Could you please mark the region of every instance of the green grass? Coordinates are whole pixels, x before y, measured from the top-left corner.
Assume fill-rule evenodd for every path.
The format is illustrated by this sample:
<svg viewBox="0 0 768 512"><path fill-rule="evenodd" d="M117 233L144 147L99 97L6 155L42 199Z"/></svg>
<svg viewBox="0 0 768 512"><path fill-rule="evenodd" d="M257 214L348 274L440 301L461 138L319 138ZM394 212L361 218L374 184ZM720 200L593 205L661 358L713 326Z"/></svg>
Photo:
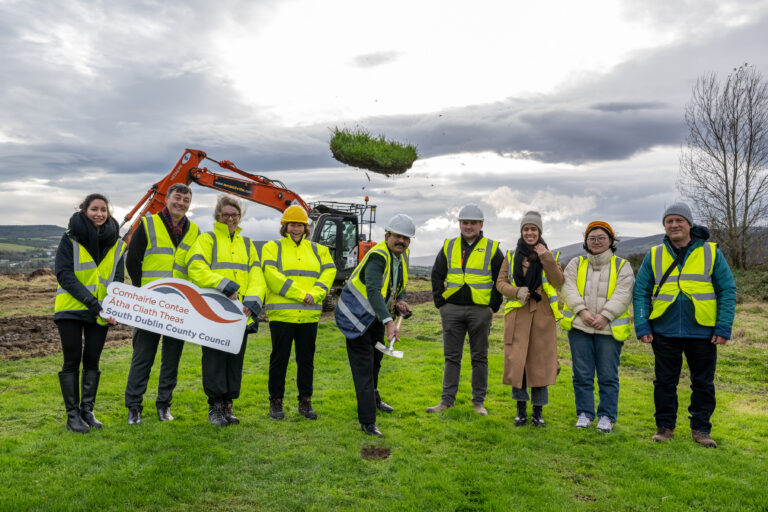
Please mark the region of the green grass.
<svg viewBox="0 0 768 512"><path fill-rule="evenodd" d="M25 252L34 250L38 249L35 247L10 243L0 242L0 251L15 252Z"/></svg>
<svg viewBox="0 0 768 512"><path fill-rule="evenodd" d="M650 347L628 340L622 357L619 419L611 435L572 428L575 418L567 342L561 337L559 345L562 370L545 409L547 428L513 427L514 407L508 386L501 385L503 317L496 315L491 336L488 417L479 417L471 410L469 353L466 348L457 406L436 417L423 410L439 401L443 367L439 315L430 304L415 306L415 316L402 324L404 360L385 359L379 385L383 398L397 409L392 415L380 415L378 423L386 438L369 439L360 432L344 340L331 322L321 322L315 364L315 408L320 418L314 423L299 417L295 409L295 364L290 364L286 386L287 419L279 422L267 419L267 375L270 346L267 329L250 338L246 355L242 397L234 403L242 424L222 429L208 425L201 381L199 346L186 344L173 406L174 422L159 424L153 410L159 360L155 364L145 403L144 423L136 427L127 426L123 395L131 354L130 347L106 348L102 357L102 383L95 412L106 428L83 436L67 432L56 373L61 365L60 356L0 363L0 477L4 483L0 510L263 510L704 510L765 510L768 506L765 476L768 471L766 349L735 342L720 349L717 379L718 405L713 421L717 450L705 450L691 441L686 421L689 392L686 372L680 382L679 427L672 442L653 444L652 357ZM392 450L387 460L363 461L359 451L369 444Z"/></svg>
<svg viewBox="0 0 768 512"><path fill-rule="evenodd" d="M393 174L401 174L410 169L413 163L418 157L416 148L410 144L404 145L394 141L387 140L381 135L375 137L365 130L352 130L336 128L330 141L330 147L333 157L337 160L345 164L388 175Z"/></svg>

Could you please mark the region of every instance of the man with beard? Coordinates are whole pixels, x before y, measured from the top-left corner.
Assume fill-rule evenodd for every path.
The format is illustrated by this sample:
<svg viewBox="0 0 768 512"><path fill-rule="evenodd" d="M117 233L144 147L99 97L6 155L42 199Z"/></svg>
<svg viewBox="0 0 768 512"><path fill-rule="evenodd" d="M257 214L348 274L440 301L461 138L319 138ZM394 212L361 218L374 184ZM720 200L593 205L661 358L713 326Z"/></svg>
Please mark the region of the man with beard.
<svg viewBox="0 0 768 512"><path fill-rule="evenodd" d="M385 239L372 248L352 273L340 296L335 313L337 325L346 338L347 351L355 387L358 409L358 417L362 430L368 435L383 437L376 424L376 408L389 413L394 409L381 400L378 390L378 377L383 354L374 348L377 342L394 339L399 341L399 330L393 319L393 315L408 315L412 310L405 300L405 288L408 278L408 248L411 240L415 235L415 225L409 215L397 214L385 226Z"/></svg>
<svg viewBox="0 0 768 512"><path fill-rule="evenodd" d="M469 335L472 375L471 379L473 408L480 415L488 415L484 404L488 379L488 340L492 316L499 308L503 299L494 286L504 258L495 241L485 238L482 231L484 218L483 212L475 205L470 204L462 208L459 213L460 237L446 240L434 263L431 278L434 302L440 313L442 322L445 365L441 400L437 405L427 408L427 413L440 413L454 405L459 383L462 356L465 336Z"/></svg>
<svg viewBox="0 0 768 512"><path fill-rule="evenodd" d="M171 186L166 196L167 206L158 214L144 216L141 225L132 236L127 253L126 266L134 286L144 286L157 279L174 277L186 279L186 268L182 266L187 252L198 236L198 227L185 216L191 203L192 191L188 186L179 183ZM133 337L133 353L125 393L125 406L129 409L128 424L135 425L141 423L142 401L160 340L161 334L136 328ZM172 394L177 382L178 367L184 344L182 340L163 335L161 365L156 402L159 421L170 421L174 419L170 412Z"/></svg>

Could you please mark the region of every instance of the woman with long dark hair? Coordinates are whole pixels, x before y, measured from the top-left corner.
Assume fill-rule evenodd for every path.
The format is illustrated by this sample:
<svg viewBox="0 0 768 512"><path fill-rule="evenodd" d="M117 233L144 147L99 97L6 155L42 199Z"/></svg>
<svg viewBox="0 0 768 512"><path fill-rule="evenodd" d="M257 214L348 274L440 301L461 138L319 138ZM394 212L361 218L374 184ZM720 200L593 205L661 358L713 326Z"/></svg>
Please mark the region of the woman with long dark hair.
<svg viewBox="0 0 768 512"><path fill-rule="evenodd" d="M496 284L497 288L508 300L505 307L504 342L505 353L503 383L512 386L512 398L517 401L516 427L527 423L527 400L533 403L532 425L544 427L543 406L548 404L548 386L554 384L559 370L557 358L556 323L560 316L556 288L563 284L563 275L558 260L559 254L552 254L541 236L543 229L541 214L530 210L523 216L520 226L521 234L515 251L509 252L501 268ZM531 387L530 397L526 387Z"/></svg>
<svg viewBox="0 0 768 512"><path fill-rule="evenodd" d="M119 225L110 213L109 201L104 195L96 193L87 196L75 214L70 218L68 228L59 245L55 261L55 270L59 286L56 293L54 319L60 333L64 363L58 377L67 413L66 429L79 433L87 433L92 428L102 428L102 424L94 417L93 410L100 379L99 360L106 339L108 321L100 317L101 301L106 297L108 284L113 281L123 281L123 254L126 245L119 237ZM80 366L82 360L82 386L80 379Z"/></svg>

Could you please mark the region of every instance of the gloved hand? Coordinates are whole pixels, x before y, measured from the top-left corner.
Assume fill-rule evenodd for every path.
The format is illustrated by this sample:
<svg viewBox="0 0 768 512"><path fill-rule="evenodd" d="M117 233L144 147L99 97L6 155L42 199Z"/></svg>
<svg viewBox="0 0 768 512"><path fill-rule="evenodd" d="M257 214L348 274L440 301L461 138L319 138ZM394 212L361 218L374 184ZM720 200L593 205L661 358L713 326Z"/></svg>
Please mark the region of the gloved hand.
<svg viewBox="0 0 768 512"><path fill-rule="evenodd" d="M86 305L90 314L92 314L95 318L99 318L100 313L102 309L100 302L95 298L91 298Z"/></svg>
<svg viewBox="0 0 768 512"><path fill-rule="evenodd" d="M519 288L516 295L517 295L517 299L524 305L530 295L529 290L528 288L524 286Z"/></svg>

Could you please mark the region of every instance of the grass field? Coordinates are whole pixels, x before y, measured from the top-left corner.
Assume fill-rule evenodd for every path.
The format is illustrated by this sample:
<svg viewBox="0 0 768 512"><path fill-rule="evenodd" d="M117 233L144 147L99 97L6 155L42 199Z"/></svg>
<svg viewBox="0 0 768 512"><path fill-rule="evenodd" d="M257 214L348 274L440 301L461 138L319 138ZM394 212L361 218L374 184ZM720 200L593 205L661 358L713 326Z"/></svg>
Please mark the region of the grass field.
<svg viewBox="0 0 768 512"><path fill-rule="evenodd" d="M16 244L10 243L0 242L0 251L17 252L24 252L38 249L36 247Z"/></svg>
<svg viewBox="0 0 768 512"><path fill-rule="evenodd" d="M550 392L551 404L545 408L547 428L513 427L514 407L508 386L502 385L502 317L497 314L491 336L488 417L480 417L471 410L467 348L457 406L436 417L423 410L439 401L442 375L439 313L428 303L415 308L416 315L403 325L405 359L385 359L379 387L385 400L396 408L395 413L378 417L384 439L364 437L357 424L354 392L343 339L330 320L320 324L316 362L314 406L320 417L313 423L298 416L295 409L295 365L289 366L286 398L288 419L274 422L267 417L267 375L270 346L266 328L248 340L242 397L234 403L242 424L222 429L208 425L201 381L199 346L186 344L172 410L175 422L158 423L153 406L159 365L156 361L145 402L145 423L128 427L122 397L131 357L130 347L106 347L102 357L102 383L95 412L106 428L83 436L66 432L57 376L62 356L0 362L0 478L4 483L0 498L0 510L563 510L768 510L768 357L765 335L768 308L759 302L739 305L734 342L721 348L717 375L718 407L713 419L717 450L706 450L692 442L687 425L688 384L686 371L681 379L679 421L675 438L666 444L653 444L652 357L650 347L628 340L622 359L619 416L614 433L605 435L592 429L576 431L568 347L563 337L559 345L562 372ZM360 453L369 446L391 450L386 460L365 460Z"/></svg>

